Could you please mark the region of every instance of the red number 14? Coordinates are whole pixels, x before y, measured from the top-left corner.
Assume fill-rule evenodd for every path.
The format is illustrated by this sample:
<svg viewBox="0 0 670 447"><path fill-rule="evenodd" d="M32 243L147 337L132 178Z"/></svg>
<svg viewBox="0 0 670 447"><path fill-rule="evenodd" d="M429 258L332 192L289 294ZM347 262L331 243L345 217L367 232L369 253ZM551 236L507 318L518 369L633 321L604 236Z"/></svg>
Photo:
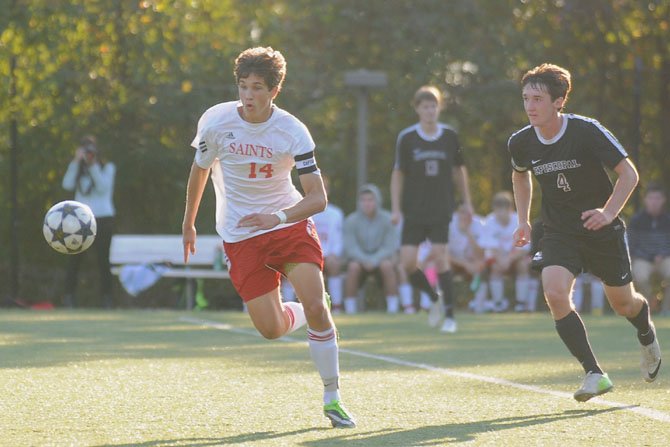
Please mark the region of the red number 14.
<svg viewBox="0 0 670 447"><path fill-rule="evenodd" d="M258 172L266 174L264 178L271 178L273 173L272 164L266 164L258 168ZM257 165L255 162L251 162L253 163L250 163L250 169L249 178L257 178Z"/></svg>

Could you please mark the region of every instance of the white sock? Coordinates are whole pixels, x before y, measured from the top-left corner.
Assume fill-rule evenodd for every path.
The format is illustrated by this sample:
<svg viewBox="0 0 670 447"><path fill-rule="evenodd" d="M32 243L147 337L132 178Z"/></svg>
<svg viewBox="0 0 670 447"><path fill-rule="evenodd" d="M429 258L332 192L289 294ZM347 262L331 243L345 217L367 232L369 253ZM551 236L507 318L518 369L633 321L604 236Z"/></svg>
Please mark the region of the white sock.
<svg viewBox="0 0 670 447"><path fill-rule="evenodd" d="M303 306L301 303L293 302L287 302L283 303L284 309L289 316L289 327L287 331L287 335L293 332L306 324L306 318Z"/></svg>
<svg viewBox="0 0 670 447"><path fill-rule="evenodd" d="M350 314L355 314L357 311L357 298L355 297L346 297L344 301L344 307L345 313Z"/></svg>
<svg viewBox="0 0 670 447"><path fill-rule="evenodd" d="M481 313L486 311L486 302L488 291L488 282L484 281L480 283L480 284L477 290L473 299L473 311L476 313Z"/></svg>
<svg viewBox="0 0 670 447"><path fill-rule="evenodd" d="M295 302L296 300L295 291L293 287L289 281L287 280L283 280L281 284L281 294L284 302Z"/></svg>
<svg viewBox="0 0 670 447"><path fill-rule="evenodd" d="M515 295L517 303L521 304L527 308L528 292L528 285L529 275L519 275L515 281Z"/></svg>
<svg viewBox="0 0 670 447"><path fill-rule="evenodd" d="M387 312L390 313L398 313L399 309L399 299L397 295L393 295L391 296L387 296L386 298L387 308Z"/></svg>
<svg viewBox="0 0 670 447"><path fill-rule="evenodd" d="M413 306L413 289L409 283L400 284L398 288L402 307L405 308Z"/></svg>
<svg viewBox="0 0 670 447"><path fill-rule="evenodd" d="M528 283L527 309L527 310L531 312L535 312L537 305L537 296L538 294L540 281L536 278L529 278Z"/></svg>
<svg viewBox="0 0 670 447"><path fill-rule="evenodd" d="M502 302L504 299L504 282L503 278L490 278L490 288L492 300L495 302Z"/></svg>
<svg viewBox="0 0 670 447"><path fill-rule="evenodd" d="M323 331L318 331L308 328L307 332L310 354L322 379L324 386L324 403L327 404L334 400L340 400L339 387L339 352L334 327Z"/></svg>
<svg viewBox="0 0 670 447"><path fill-rule="evenodd" d="M420 307L423 309L428 309L432 306L432 302L429 295L425 292L421 291L420 294Z"/></svg>
<svg viewBox="0 0 670 447"><path fill-rule="evenodd" d="M338 307L342 305L343 289L343 280L342 276L332 276L327 279L327 285L328 291L331 297L332 305Z"/></svg>

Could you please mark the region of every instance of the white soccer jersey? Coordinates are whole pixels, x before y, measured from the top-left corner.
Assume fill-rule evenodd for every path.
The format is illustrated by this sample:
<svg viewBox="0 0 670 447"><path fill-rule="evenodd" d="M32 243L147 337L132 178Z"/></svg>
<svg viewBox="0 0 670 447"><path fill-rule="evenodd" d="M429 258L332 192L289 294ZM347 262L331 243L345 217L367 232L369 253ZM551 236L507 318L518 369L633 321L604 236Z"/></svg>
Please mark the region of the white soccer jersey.
<svg viewBox="0 0 670 447"><path fill-rule="evenodd" d="M449 232L448 245L450 254L458 258L467 259L472 258L475 252L467 235L459 230L458 212L455 212L449 226ZM484 232L484 222L482 217L478 215L473 215L470 229L473 237L477 244L480 244L481 239Z"/></svg>
<svg viewBox="0 0 670 447"><path fill-rule="evenodd" d="M483 232L479 242L481 247L487 250L499 250L505 252L511 252L514 247L513 235L518 225L518 218L516 212L511 211L509 221L507 225L501 224L495 217L494 213L489 214L485 219ZM521 248L521 250L528 250L528 246Z"/></svg>
<svg viewBox="0 0 670 447"><path fill-rule="evenodd" d="M191 144L196 149L195 162L203 169L212 168L212 179L215 189L217 205L216 220L217 231L226 242L236 242L278 229L284 228L293 224L278 225L272 229L250 232L249 228L236 228L241 217L254 213L271 213L293 206L303 198L292 183L291 170L297 164L299 174L313 172L319 174L314 157L315 145L306 126L289 113L273 105L271 118L262 123L250 123L242 119L237 110L239 102L233 101L216 105L207 110L199 120L197 133Z"/></svg>
<svg viewBox="0 0 670 447"><path fill-rule="evenodd" d="M324 256L334 255L341 256L343 251L343 225L344 215L342 210L338 207L329 203L325 210L312 216L322 247Z"/></svg>

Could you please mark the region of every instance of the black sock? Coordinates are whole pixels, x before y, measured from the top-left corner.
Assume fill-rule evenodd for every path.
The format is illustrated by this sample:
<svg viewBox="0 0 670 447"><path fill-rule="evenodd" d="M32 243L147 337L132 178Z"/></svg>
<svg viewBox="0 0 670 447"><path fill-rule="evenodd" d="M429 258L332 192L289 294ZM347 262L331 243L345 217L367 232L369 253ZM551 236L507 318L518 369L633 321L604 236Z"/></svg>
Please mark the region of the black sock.
<svg viewBox="0 0 670 447"><path fill-rule="evenodd" d="M631 318L627 318L637 330L637 335L638 339L642 345L646 346L652 343L655 339L655 334L651 326L650 316L648 303L645 299L643 305L637 316Z"/></svg>
<svg viewBox="0 0 670 447"><path fill-rule="evenodd" d="M603 372L597 361L589 343L586 329L579 315L574 310L564 318L555 321L555 327L561 339L572 354L582 365L586 373L593 372L602 374Z"/></svg>
<svg viewBox="0 0 670 447"><path fill-rule="evenodd" d="M415 288L428 294L432 302L437 302L438 298L437 294L428 281L424 273L419 269L417 269L409 275L410 284Z"/></svg>
<svg viewBox="0 0 670 447"><path fill-rule="evenodd" d="M445 313L447 318L453 318L454 314L454 306L453 291L452 276L451 271L446 271L438 274L438 278L441 290L443 294L445 306Z"/></svg>

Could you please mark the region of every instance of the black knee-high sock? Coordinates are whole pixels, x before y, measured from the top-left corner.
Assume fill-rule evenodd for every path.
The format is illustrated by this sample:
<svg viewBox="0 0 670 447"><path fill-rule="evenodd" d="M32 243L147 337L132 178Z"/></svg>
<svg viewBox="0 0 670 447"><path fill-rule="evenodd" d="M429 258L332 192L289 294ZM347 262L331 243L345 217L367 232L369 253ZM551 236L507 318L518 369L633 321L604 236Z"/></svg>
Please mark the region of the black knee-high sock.
<svg viewBox="0 0 670 447"><path fill-rule="evenodd" d="M555 321L555 327L560 337L571 353L582 365L586 373L593 372L602 374L603 372L597 361L589 343L586 329L579 315L574 310L564 318Z"/></svg>
<svg viewBox="0 0 670 447"><path fill-rule="evenodd" d="M651 344L655 339L655 333L651 326L650 313L648 303L645 299L642 307L638 315L632 318L627 318L637 330L637 337L641 344L645 346Z"/></svg>
<svg viewBox="0 0 670 447"><path fill-rule="evenodd" d="M436 291L433 289L425 275L424 272L419 269L417 269L409 275L410 282L413 287L428 294L432 302L437 302L438 298Z"/></svg>
<svg viewBox="0 0 670 447"><path fill-rule="evenodd" d="M445 313L448 318L453 318L454 306L453 288L451 271L447 271L445 272L439 273L438 278L441 290L444 298L445 308Z"/></svg>

